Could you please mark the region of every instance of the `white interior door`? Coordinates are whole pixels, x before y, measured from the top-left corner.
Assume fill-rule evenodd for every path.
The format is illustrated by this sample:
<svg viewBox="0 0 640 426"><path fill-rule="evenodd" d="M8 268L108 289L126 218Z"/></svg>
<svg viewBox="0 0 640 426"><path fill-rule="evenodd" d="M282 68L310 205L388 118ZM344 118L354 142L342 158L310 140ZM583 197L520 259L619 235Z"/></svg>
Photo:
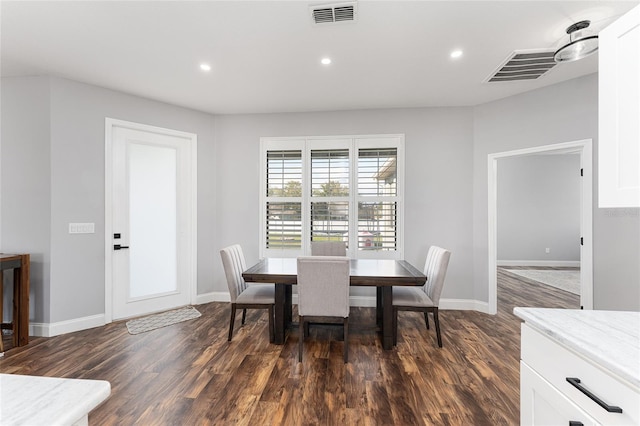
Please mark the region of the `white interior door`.
<svg viewBox="0 0 640 426"><path fill-rule="evenodd" d="M195 135L112 120L107 122L112 161L111 210L111 225L107 239L107 256L111 261L111 287L112 319L126 318L188 305L195 296L194 268L195 248L195 210L193 201L195 196L193 155L194 151Z"/></svg>

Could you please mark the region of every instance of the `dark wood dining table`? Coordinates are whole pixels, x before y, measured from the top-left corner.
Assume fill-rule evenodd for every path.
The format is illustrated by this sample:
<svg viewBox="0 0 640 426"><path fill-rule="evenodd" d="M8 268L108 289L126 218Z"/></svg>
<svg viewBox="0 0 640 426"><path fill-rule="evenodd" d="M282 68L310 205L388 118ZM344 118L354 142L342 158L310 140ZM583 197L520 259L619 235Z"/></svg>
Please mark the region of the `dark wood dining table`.
<svg viewBox="0 0 640 426"><path fill-rule="evenodd" d="M381 332L382 345L384 349L393 349L392 286L422 286L426 281L426 276L408 262L403 260L381 259L350 259L350 286L376 286L376 314L377 322ZM292 322L292 286L297 284L297 258L265 258L243 272L242 276L247 283L275 283L275 306L274 343L279 344L285 344L286 330Z"/></svg>

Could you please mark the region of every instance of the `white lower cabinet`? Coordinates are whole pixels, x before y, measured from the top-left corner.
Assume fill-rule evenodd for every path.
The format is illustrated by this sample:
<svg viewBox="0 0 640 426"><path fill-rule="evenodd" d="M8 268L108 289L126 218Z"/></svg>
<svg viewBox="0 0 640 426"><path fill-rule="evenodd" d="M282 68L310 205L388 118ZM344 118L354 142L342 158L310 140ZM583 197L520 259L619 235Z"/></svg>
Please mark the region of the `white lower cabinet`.
<svg viewBox="0 0 640 426"><path fill-rule="evenodd" d="M523 322L522 326L520 399L521 403L521 425L567 426L592 425L640 425L640 390L619 378L597 364L566 347Z"/></svg>
<svg viewBox="0 0 640 426"><path fill-rule="evenodd" d="M525 363L521 361L521 425L553 425L590 426L599 424L592 418L532 369Z"/></svg>

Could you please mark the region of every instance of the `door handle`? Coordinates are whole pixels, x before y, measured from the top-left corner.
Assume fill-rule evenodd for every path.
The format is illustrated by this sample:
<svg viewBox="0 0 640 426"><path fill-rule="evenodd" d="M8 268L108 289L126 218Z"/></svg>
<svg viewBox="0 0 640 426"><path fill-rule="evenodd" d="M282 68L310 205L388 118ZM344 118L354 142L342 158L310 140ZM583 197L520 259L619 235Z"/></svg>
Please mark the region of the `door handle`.
<svg viewBox="0 0 640 426"><path fill-rule="evenodd" d="M129 249L129 246L123 246L119 244L115 244L114 246L114 250Z"/></svg>

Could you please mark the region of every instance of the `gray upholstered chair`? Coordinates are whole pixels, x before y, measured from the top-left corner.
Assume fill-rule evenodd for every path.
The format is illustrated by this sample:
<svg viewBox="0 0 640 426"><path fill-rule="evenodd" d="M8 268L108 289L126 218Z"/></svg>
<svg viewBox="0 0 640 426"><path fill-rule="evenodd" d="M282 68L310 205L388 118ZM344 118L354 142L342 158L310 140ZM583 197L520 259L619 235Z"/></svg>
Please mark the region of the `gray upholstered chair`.
<svg viewBox="0 0 640 426"><path fill-rule="evenodd" d="M298 310L299 316L299 362L302 362L303 343L308 331L307 325L309 321L316 321L339 320L344 326L344 345L343 354L344 362L348 363L348 334L349 300L350 266L349 259L342 256L310 256L308 257L298 257L297 263Z"/></svg>
<svg viewBox="0 0 640 426"><path fill-rule="evenodd" d="M246 263L241 246L236 244L223 249L220 252L230 294L231 302L231 314L228 338L228 342L232 340L236 309L243 309L242 320L242 326L245 322L247 309L267 309L269 317L268 321L269 325L269 338L272 343L274 339L274 317L275 295L275 288L274 284L255 284L247 285L242 276L242 272L246 269Z"/></svg>
<svg viewBox="0 0 640 426"><path fill-rule="evenodd" d="M450 258L451 252L445 249L435 246L431 246L428 252L425 264L424 270L427 280L424 286L420 287L407 287L397 286L393 287L393 327L394 345L397 345L398 325L398 310L424 312L424 316L427 329L429 329L428 313L431 312L434 317L438 346L442 348L442 343L438 313L438 306Z"/></svg>
<svg viewBox="0 0 640 426"><path fill-rule="evenodd" d="M346 246L344 242L340 241L311 241L311 252L312 256L346 256Z"/></svg>

